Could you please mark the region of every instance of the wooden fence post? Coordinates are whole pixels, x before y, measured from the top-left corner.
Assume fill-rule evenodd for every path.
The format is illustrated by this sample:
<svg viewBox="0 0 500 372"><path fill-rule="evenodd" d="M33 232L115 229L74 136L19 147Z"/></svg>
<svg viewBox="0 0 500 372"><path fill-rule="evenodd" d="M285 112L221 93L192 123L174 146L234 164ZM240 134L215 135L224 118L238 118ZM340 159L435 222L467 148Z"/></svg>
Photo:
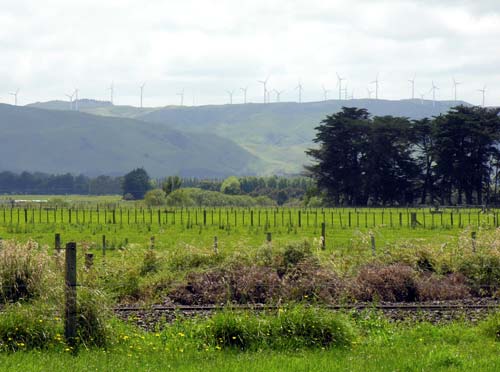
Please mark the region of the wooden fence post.
<svg viewBox="0 0 500 372"><path fill-rule="evenodd" d="M76 290L77 278L76 255L76 242L71 242L66 245L65 258L65 323L64 332L66 341L69 346L74 347L76 346L77 307L77 295Z"/></svg>
<svg viewBox="0 0 500 372"><path fill-rule="evenodd" d="M102 235L102 251L103 257L105 256L106 252L106 236L104 235Z"/></svg>
<svg viewBox="0 0 500 372"><path fill-rule="evenodd" d="M272 241L272 234L271 232L267 232L266 235L266 240L268 244L269 242L269 245Z"/></svg>
<svg viewBox="0 0 500 372"><path fill-rule="evenodd" d="M371 247L372 251L372 255L375 256L376 254L376 249L375 238L373 234L370 234Z"/></svg>
<svg viewBox="0 0 500 372"><path fill-rule="evenodd" d="M213 246L214 252L217 256L218 252L218 240L217 236L214 236L214 244Z"/></svg>
<svg viewBox="0 0 500 372"><path fill-rule="evenodd" d="M59 254L60 254L61 248L61 238L59 233L56 233L55 236L55 245L56 253Z"/></svg>
<svg viewBox="0 0 500 372"><path fill-rule="evenodd" d="M87 271L91 269L93 265L93 263L94 255L91 253L85 253L85 268Z"/></svg>
<svg viewBox="0 0 500 372"><path fill-rule="evenodd" d="M155 237L153 236L151 236L150 241L150 249L154 249L155 245Z"/></svg>
<svg viewBox="0 0 500 372"><path fill-rule="evenodd" d="M472 231L471 234L471 236L472 250L474 254L476 251L476 239L477 235L476 231Z"/></svg>
<svg viewBox="0 0 500 372"><path fill-rule="evenodd" d="M321 227L321 246L322 250L325 250L326 246L326 226L325 222L322 222Z"/></svg>

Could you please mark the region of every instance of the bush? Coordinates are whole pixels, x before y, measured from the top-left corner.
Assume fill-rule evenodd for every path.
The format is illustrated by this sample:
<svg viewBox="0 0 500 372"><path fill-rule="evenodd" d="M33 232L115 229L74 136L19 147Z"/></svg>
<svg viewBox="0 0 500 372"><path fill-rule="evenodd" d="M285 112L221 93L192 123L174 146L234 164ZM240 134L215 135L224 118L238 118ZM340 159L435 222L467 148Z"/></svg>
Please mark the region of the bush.
<svg viewBox="0 0 500 372"><path fill-rule="evenodd" d="M418 279L417 284L418 300L422 301L443 300L447 300L464 299L470 297L470 292L466 284L466 280L464 276L460 274L451 274L443 277L439 277L436 275L431 275L424 277Z"/></svg>
<svg viewBox="0 0 500 372"><path fill-rule="evenodd" d="M484 296L488 296L495 295L500 288L500 256L496 256L492 254L486 255L480 254L476 254L463 258L457 270L467 278L467 283L475 295Z"/></svg>
<svg viewBox="0 0 500 372"><path fill-rule="evenodd" d="M39 249L38 244L32 241L22 244L11 241L4 241L0 247L0 301L8 301L15 302L20 300L34 298L43 293L44 275L48 273L50 260L46 251Z"/></svg>
<svg viewBox="0 0 500 372"><path fill-rule="evenodd" d="M201 325L202 337L206 344L226 348L234 348L242 350L251 349L255 350L266 347L276 350L296 350L302 348L316 348L349 347L354 339L354 331L348 321L339 315L327 310L300 306L291 308L279 309L278 314L257 315L249 313L236 313L230 310L225 310L209 319L206 325Z"/></svg>
<svg viewBox="0 0 500 372"><path fill-rule="evenodd" d="M350 293L356 299L362 301L372 301L411 302L417 300L417 287L416 272L409 266L401 264L391 264L386 266L377 264L366 266L360 269L359 273L351 284Z"/></svg>
<svg viewBox="0 0 500 372"><path fill-rule="evenodd" d="M233 176L229 176L231 177L226 178L223 182L220 190L223 194L236 195L240 194L241 190L241 186L239 181L237 177Z"/></svg>
<svg viewBox="0 0 500 372"><path fill-rule="evenodd" d="M226 206L243 207L266 206L273 206L277 204L271 199L267 197L261 197L255 198L245 195L227 195L220 192L210 191L194 188L184 188L182 189L176 190L169 194L166 199L166 204L170 206L185 207L196 206L211 207Z"/></svg>
<svg viewBox="0 0 500 372"><path fill-rule="evenodd" d="M156 253L153 249L148 249L144 255L144 257L142 265L140 269L140 276L144 276L148 274L157 272L159 269L160 263L158 257Z"/></svg>
<svg viewBox="0 0 500 372"><path fill-rule="evenodd" d="M498 311L497 313L490 315L486 320L482 322L480 327L485 335L499 342L500 342L500 314Z"/></svg>
<svg viewBox="0 0 500 372"><path fill-rule="evenodd" d="M90 347L94 346L99 347L103 347L107 346L110 338L110 332L106 324L110 317L108 309L105 304L107 303L105 295L99 291L95 290L90 290L81 288L78 293L77 316L77 342L86 347Z"/></svg>
<svg viewBox="0 0 500 372"><path fill-rule="evenodd" d="M48 309L46 305L42 302L28 304L10 304L4 307L0 313L0 351L10 351L45 348L56 343L63 343L62 335L62 324L55 322L54 319L48 319L47 314L53 314L53 309Z"/></svg>
<svg viewBox="0 0 500 372"><path fill-rule="evenodd" d="M146 205L150 207L155 206L161 206L165 204L166 200L166 193L161 189L154 189L147 192L144 197L144 201Z"/></svg>

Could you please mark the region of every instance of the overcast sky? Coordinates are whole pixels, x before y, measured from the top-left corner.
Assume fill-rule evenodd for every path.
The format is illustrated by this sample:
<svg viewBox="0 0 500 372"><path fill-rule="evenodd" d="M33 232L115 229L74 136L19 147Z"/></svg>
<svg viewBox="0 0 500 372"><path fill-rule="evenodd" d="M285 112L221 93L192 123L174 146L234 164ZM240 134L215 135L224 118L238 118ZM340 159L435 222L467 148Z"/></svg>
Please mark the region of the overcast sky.
<svg viewBox="0 0 500 372"><path fill-rule="evenodd" d="M322 85L331 90L329 97L338 97L336 72L345 78L349 93L359 98L368 96L367 88L374 90L372 82L379 73L379 97L386 99L410 98L411 92L409 80L415 75L415 94L431 98L431 81L438 86L437 99L453 99L452 78L463 83L458 86L458 98L477 104L481 103L481 88L486 85L486 105L500 105L500 0L328 0L293 1L289 0L214 1L177 0L87 0L83 1L53 0L0 0L0 102L13 103L13 97L8 93L20 88L19 103L66 98L65 94L79 88L80 98L109 99L108 87L114 80L116 104L139 104L139 85L145 81L144 102L148 106L178 104L181 98L176 94L184 88L186 104L228 103L227 90L235 90L233 103L242 102L241 87L248 86L248 101L262 102L262 86L256 81L269 76L268 88L286 91L281 96L282 101L298 101L297 84L300 79L303 87L303 100L316 101L323 98Z"/></svg>

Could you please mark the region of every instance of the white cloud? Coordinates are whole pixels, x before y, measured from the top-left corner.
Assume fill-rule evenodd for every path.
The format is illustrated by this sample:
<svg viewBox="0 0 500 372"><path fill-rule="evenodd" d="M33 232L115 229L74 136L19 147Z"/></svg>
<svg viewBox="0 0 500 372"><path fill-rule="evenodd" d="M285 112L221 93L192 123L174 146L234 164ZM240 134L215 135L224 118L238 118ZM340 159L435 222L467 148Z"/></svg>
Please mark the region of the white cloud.
<svg viewBox="0 0 500 372"><path fill-rule="evenodd" d="M453 76L462 81L460 98L476 103L480 102L479 87L488 84L488 104L500 104L500 74L497 70L500 62L500 56L496 46L500 37L500 3L496 1L432 1L428 0L288 1L255 0L251 2L186 0L182 1L88 0L84 2L19 0L0 0L0 21L0 101L9 102L13 99L6 93L19 87L21 104L36 100L63 99L65 94L78 86L82 96L100 99L107 99L106 87L114 80L116 88L116 104L137 104L140 83L147 80L146 103L153 105L178 103L177 92L183 89L199 103L227 103L226 91L249 85L249 100L261 100L261 86L255 81L270 75L269 85L271 89L286 90L281 100L297 100L295 88L300 78L304 87L303 97L307 100L318 100L322 98L321 84L335 91L335 72L347 77L348 88L358 97L367 95L366 90L376 74L380 72L381 84L380 95L384 98L406 98L409 94L408 78L416 74L416 91L428 92L433 79L440 87L439 98L448 99L452 96L451 81Z"/></svg>

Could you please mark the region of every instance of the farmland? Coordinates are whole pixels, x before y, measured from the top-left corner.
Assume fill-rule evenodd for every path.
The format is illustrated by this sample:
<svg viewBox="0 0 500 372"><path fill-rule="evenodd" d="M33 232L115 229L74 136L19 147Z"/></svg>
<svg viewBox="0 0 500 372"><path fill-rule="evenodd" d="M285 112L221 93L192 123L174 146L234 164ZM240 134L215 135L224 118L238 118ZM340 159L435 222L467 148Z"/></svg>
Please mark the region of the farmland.
<svg viewBox="0 0 500 372"><path fill-rule="evenodd" d="M33 298L21 305L5 303L0 315L0 346L15 353L0 352L1 368L8 370L22 363L26 370L56 368L144 370L197 370L200 362L206 364L206 369L251 370L319 370L333 368L340 370L393 370L406 366L408 370L421 369L495 370L500 344L495 340L499 317L489 311L470 316L458 312L442 325L437 315L438 324L420 323L418 311L402 322L393 322L376 310L325 310L330 304L413 302L442 303L497 303L498 289L500 233L497 209L466 208L291 208L147 207L140 202L123 202L117 197L25 197L12 199L34 200L47 199L47 204L27 201L13 205L4 202L0 206L0 234L3 246L3 261L31 267ZM60 236L60 247L71 241L76 242L79 307L92 322L91 337L76 349L67 346L62 335L64 331L62 254L56 251L56 233ZM179 308L177 313L153 318L146 313L117 318L113 311L124 306L147 309L161 304ZM215 311L184 315L181 308L185 305L211 305ZM242 305L271 307L263 313L237 309ZM333 336L324 333L330 324L338 324L343 333ZM281 329L287 329L292 337L282 337ZM317 334L309 332L315 328L324 330ZM88 262L88 254L93 254L91 267ZM4 299L13 292L3 292Z"/></svg>

